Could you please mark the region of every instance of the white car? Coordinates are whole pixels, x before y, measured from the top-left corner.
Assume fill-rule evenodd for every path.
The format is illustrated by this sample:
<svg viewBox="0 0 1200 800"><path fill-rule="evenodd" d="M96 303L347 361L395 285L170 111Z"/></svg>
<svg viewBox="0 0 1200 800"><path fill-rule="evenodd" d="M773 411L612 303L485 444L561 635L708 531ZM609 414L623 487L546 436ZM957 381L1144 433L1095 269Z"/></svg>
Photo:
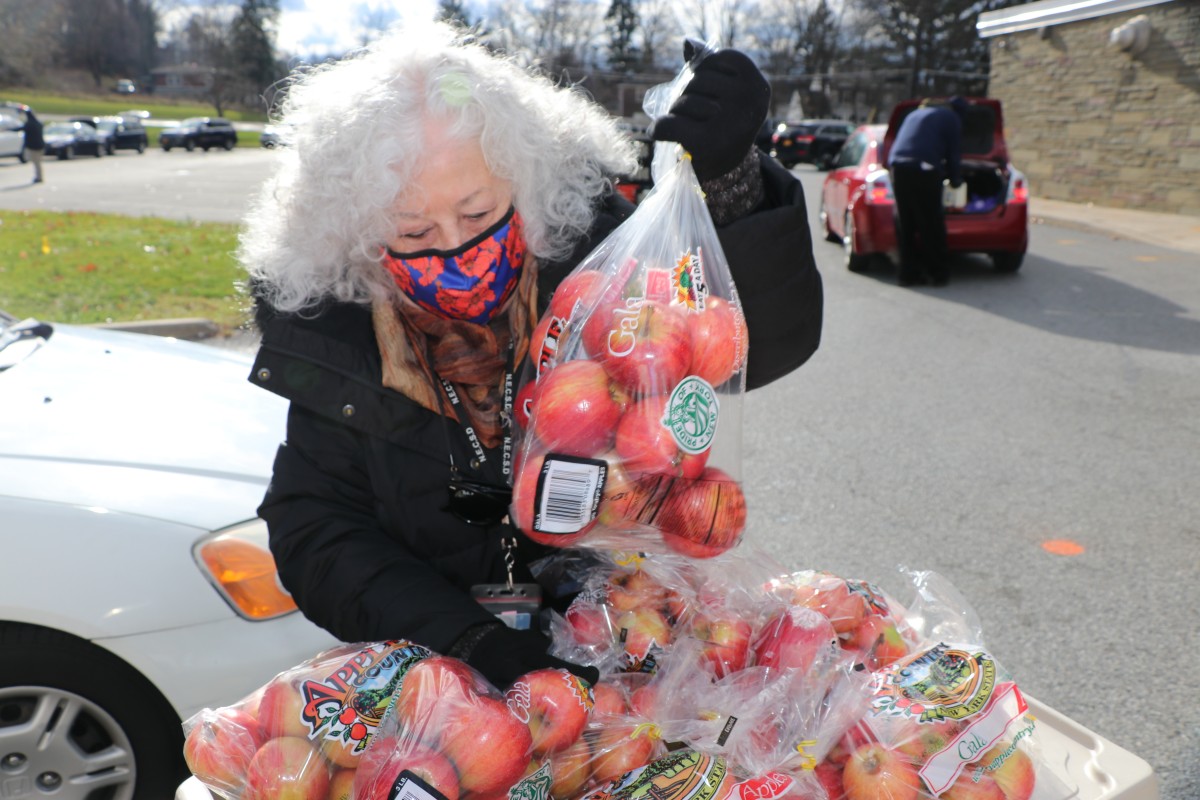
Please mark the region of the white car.
<svg viewBox="0 0 1200 800"><path fill-rule="evenodd" d="M182 722L199 709L234 704L283 671L334 645L334 637L305 620L279 585L263 524L254 513L267 485L275 449L284 436L286 402L249 384L250 358L234 352L150 335L18 320L0 311L0 719L0 797L109 798L113 800L168 799L188 773L182 760Z"/></svg>
<svg viewBox="0 0 1200 800"><path fill-rule="evenodd" d="M26 161L26 154L24 146L24 133L23 129L24 121L18 112L17 108L7 104L0 104L0 157L16 157L22 162Z"/></svg>

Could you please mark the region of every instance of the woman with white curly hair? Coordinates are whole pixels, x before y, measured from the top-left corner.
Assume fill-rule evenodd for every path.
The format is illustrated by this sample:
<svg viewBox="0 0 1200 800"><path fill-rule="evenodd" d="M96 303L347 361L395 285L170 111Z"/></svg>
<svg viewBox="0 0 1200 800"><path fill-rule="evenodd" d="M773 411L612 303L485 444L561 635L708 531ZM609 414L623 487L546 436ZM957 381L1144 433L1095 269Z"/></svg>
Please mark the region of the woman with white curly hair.
<svg viewBox="0 0 1200 800"><path fill-rule="evenodd" d="M466 661L501 689L532 668L560 666L594 682L597 672L548 655L549 639L538 627L511 629L474 599L473 587L533 580L528 565L547 551L507 523L502 458L509 445L501 388L525 355L533 328L561 279L634 209L613 188L612 177L634 171L636 148L606 113L574 89L563 88L493 53L447 25L431 23L399 28L354 56L298 75L287 93L280 122L289 133L279 166L246 218L239 255L248 272L263 340L250 379L290 400L287 431L260 514L266 520L280 577L305 615L346 642L405 638ZM813 261L803 193L796 179L752 146L769 102L769 86L751 61L736 50L721 50L700 60L685 92L651 132L656 140L679 142L691 153L747 316L750 338L747 386L762 385L796 368L816 350L821 329L822 285Z"/></svg>

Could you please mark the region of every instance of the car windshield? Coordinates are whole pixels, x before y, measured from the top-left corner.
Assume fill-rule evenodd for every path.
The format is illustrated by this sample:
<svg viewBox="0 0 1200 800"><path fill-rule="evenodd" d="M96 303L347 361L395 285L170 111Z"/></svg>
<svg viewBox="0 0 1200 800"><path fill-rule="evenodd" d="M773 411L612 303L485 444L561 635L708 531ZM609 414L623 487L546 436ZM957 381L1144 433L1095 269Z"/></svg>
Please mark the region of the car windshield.
<svg viewBox="0 0 1200 800"><path fill-rule="evenodd" d="M794 128L793 133L794 136L813 136L816 131L816 126L810 125L799 125Z"/></svg>
<svg viewBox="0 0 1200 800"><path fill-rule="evenodd" d="M116 130L117 126L117 122L107 121L101 121L96 124L98 129L105 132L112 132Z"/></svg>
<svg viewBox="0 0 1200 800"><path fill-rule="evenodd" d="M202 118L186 118L180 124L180 128L196 128L205 124L205 120Z"/></svg>
<svg viewBox="0 0 1200 800"><path fill-rule="evenodd" d="M75 134L77 130L76 123L63 123L53 123L45 127L45 134L50 135L54 134L71 135Z"/></svg>

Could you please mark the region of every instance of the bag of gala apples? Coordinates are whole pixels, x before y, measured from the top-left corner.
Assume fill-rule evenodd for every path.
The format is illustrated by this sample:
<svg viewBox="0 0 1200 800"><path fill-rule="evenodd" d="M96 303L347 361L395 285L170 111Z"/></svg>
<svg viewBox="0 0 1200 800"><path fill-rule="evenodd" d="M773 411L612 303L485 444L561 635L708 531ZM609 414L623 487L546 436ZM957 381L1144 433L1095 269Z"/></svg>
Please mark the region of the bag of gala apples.
<svg viewBox="0 0 1200 800"><path fill-rule="evenodd" d="M821 766L835 778L839 778L847 800L864 800L900 790L919 800L960 797L1000 800L1059 800L1077 795L1077 787L1069 787L1043 762L1038 725L1014 679L983 643L977 615L952 585L932 572L912 572L910 576L918 591L917 597L909 606L909 622L919 638L919 647L870 675L868 710Z"/></svg>
<svg viewBox="0 0 1200 800"><path fill-rule="evenodd" d="M553 546L584 544L611 549L672 550L704 559L735 546L746 524L746 506L740 482L741 400L745 387L748 331L730 271L689 158L677 144L657 144L654 160L655 185L636 210L562 281L534 333L516 392L517 447L510 518L532 539ZM687 66L674 81L647 96L650 116L663 115L692 76Z"/></svg>
<svg viewBox="0 0 1200 800"><path fill-rule="evenodd" d="M186 764L194 775L211 790L223 797L262 800L283 796L310 797L347 797L356 771L393 698L411 667L432 655L428 649L403 640L341 646L323 652L276 677L250 695L232 706L201 710L184 722Z"/></svg>
<svg viewBox="0 0 1200 800"><path fill-rule="evenodd" d="M465 662L445 656L433 656L412 667L358 768L352 787L355 800L388 800L399 797L425 797L457 800L461 797L502 798L524 775L533 755L535 741L528 709L538 705L528 696L530 683L540 687L553 682L525 681L526 695L518 707L524 709L524 718L514 712L505 696ZM587 692L586 685L563 670L546 670L565 687L563 694Z"/></svg>

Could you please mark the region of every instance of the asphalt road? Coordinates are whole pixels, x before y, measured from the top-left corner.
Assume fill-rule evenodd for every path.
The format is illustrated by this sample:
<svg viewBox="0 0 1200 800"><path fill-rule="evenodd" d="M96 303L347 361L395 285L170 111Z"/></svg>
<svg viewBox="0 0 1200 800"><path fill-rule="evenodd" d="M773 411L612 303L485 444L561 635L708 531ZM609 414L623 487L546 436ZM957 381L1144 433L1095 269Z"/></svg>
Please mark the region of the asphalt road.
<svg viewBox="0 0 1200 800"><path fill-rule="evenodd" d="M900 289L893 270L855 276L840 265L840 247L813 237L827 292L823 346L809 363L785 378L746 397L744 479L749 492L751 537L789 563L872 580L902 599L914 594L898 567L934 571L951 580L979 614L984 641L1026 691L1154 765L1165 798L1200 799L1200 696L1191 677L1200 619L1200 269L1196 256L1085 231L1034 225L1030 253L1017 275L996 275L982 257L958 259L948 288ZM821 174L801 169L815 232ZM1054 555L1042 543L1066 539L1084 547L1079 556Z"/></svg>
<svg viewBox="0 0 1200 800"><path fill-rule="evenodd" d="M826 318L822 348L803 368L744 399L743 476L751 509L746 548L759 548L793 569L824 569L876 583L903 602L914 595L902 568L934 571L952 582L978 614L983 641L1026 692L1154 765L1165 799L1200 799L1200 707L1191 670L1200 622L1200 285L1195 255L1080 230L1035 224L1026 264L1017 275L996 275L982 258L960 258L947 288L900 289L891 270L855 276L841 266L839 246L813 238L826 286ZM188 154L152 152L47 164L48 184L31 187L31 166L0 161L0 207L92 210L236 221L250 193L269 170L270 153L250 150ZM821 174L801 166L815 232ZM1044 544L1064 539L1082 548L1075 556L1051 553Z"/></svg>

